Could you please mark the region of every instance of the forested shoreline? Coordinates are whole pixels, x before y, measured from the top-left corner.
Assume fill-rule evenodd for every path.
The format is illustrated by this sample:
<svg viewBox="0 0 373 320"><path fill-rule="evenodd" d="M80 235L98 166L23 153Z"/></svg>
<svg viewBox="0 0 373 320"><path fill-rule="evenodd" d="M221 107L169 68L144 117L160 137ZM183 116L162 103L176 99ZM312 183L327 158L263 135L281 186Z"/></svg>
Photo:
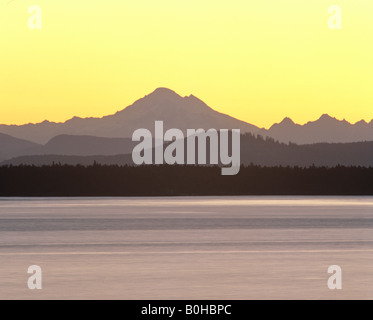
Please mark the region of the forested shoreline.
<svg viewBox="0 0 373 320"><path fill-rule="evenodd" d="M45 197L112 196L190 196L257 195L373 195L373 168L339 166L330 168L326 167L265 167L253 165L241 167L239 174L235 176L222 176L219 167L196 166L125 166L109 165L75 166L54 164L50 166L6 166L0 167L0 197Z"/></svg>

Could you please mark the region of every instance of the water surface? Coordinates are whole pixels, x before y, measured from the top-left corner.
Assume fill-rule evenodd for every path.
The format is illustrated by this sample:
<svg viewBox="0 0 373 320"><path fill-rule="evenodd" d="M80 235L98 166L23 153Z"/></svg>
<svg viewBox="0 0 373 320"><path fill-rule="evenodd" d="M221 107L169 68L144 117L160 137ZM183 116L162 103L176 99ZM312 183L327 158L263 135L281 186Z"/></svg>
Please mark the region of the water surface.
<svg viewBox="0 0 373 320"><path fill-rule="evenodd" d="M181 197L170 198L0 198L0 299L38 299L42 298L81 299L301 299L373 299L373 197ZM36 264L43 269L43 290L33 292L27 288L27 267ZM326 270L332 265L340 265L343 271L343 291L332 291L328 289L327 282L329 275Z"/></svg>

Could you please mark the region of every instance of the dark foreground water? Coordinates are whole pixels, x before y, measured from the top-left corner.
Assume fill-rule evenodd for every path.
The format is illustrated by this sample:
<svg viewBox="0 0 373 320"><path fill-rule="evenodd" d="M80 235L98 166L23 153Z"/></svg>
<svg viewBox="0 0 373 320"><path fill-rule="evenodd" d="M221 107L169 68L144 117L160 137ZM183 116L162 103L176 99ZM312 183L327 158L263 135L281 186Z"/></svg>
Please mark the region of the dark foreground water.
<svg viewBox="0 0 373 320"><path fill-rule="evenodd" d="M254 299L373 299L373 197L209 197L203 198L85 198L20 199L0 198L0 299L38 299L42 298L83 299ZM29 290L27 286L27 270L30 265L39 265L42 269L43 290ZM343 289L331 291L328 287L328 268L332 265L339 265L342 269Z"/></svg>

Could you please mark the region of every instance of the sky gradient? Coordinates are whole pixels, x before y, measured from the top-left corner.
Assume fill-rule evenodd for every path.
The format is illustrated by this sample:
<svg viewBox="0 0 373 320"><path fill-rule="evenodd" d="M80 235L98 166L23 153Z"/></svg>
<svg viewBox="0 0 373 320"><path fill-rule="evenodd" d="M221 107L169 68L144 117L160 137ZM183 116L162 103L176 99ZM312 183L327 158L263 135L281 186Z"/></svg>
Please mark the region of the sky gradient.
<svg viewBox="0 0 373 320"><path fill-rule="evenodd" d="M167 87L182 95L195 95L217 110L261 127L267 127L287 116L301 124L319 118L323 113L352 122L373 119L373 0L267 0L259 1L237 0L226 1L216 0L139 0L135 1L119 0L62 1L50 0L0 0L0 124L20 124L47 120L61 122L74 116L87 117L108 115L120 110L159 87ZM328 29L328 6L338 4L343 10L343 30ZM29 30L27 7L37 3L42 9L42 30Z"/></svg>

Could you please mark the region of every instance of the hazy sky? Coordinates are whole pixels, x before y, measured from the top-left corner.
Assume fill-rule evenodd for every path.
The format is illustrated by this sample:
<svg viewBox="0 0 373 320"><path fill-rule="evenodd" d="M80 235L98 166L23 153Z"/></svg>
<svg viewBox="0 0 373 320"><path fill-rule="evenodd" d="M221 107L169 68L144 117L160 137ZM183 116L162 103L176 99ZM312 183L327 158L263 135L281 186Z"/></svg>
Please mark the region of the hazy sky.
<svg viewBox="0 0 373 320"><path fill-rule="evenodd" d="M17 124L47 120L64 121L73 116L101 116L114 113L159 87L168 87L183 95L194 94L215 109L259 126L269 126L287 116L300 123L316 119L323 113L354 122L361 119L372 120L373 113L373 0L367 0L178 0L62 0L0 0L0 123ZM328 25L328 6L338 4L343 10L343 30L329 30ZM42 8L42 30L29 30L27 23L29 17L28 6L36 4Z"/></svg>

